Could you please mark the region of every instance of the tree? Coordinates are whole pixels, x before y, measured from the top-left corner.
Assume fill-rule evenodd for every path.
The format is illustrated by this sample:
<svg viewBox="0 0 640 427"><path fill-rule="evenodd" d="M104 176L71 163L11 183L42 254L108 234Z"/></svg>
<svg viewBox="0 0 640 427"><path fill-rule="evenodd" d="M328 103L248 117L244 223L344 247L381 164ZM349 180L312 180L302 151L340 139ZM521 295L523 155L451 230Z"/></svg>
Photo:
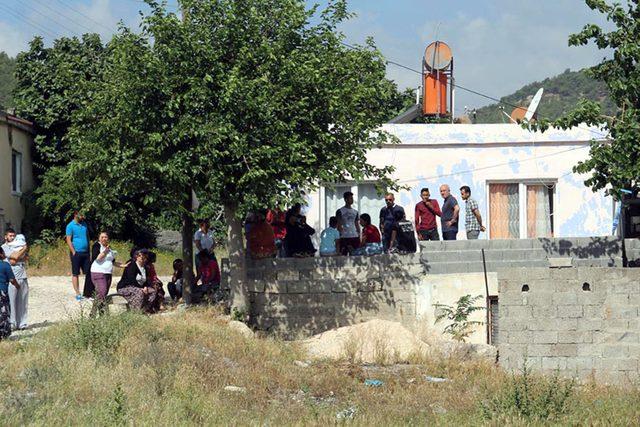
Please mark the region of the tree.
<svg viewBox="0 0 640 427"><path fill-rule="evenodd" d="M194 191L200 200L214 200L224 207L231 265L231 283L236 307L245 305L244 280L244 255L241 215L248 209L285 203L301 199L300 189L314 189L321 183L367 178L385 181L391 168L376 168L366 162L366 151L388 139L378 129L386 118L391 92L385 76L385 62L371 40L354 50L344 46L337 26L350 16L343 0L334 1L318 16L316 25L310 23L317 10L306 10L304 0L181 0L184 20L166 10L162 4L147 0L153 11L144 17L140 35L124 29L107 45L108 54L102 79L90 83L91 99L77 115L68 135L70 164L50 170L44 178L51 201L71 193L98 215L114 215L110 202L126 194L132 201L140 198L145 206L155 205L179 213L183 219L183 246L187 279L191 273L192 206L191 197Z"/></svg>
<svg viewBox="0 0 640 427"><path fill-rule="evenodd" d="M75 113L90 101L92 94L89 84L100 79L103 71L104 47L97 34L85 34L82 39L63 37L55 41L52 47L46 48L41 37L35 37L31 42L28 51L20 53L16 59L14 101L16 112L19 116L35 123L37 134L35 139L37 172L41 172L54 165L61 165L68 161L67 134Z"/></svg>
<svg viewBox="0 0 640 427"><path fill-rule="evenodd" d="M0 110L8 108L13 106L12 94L15 84L14 72L15 66L15 59L11 58L4 52L0 52Z"/></svg>
<svg viewBox="0 0 640 427"><path fill-rule="evenodd" d="M553 122L543 121L535 127L545 130L550 126L566 129L584 123L598 127L602 126L603 134L608 134L608 141L595 140L591 142L589 159L578 163L574 168L574 172L592 174L584 183L594 191L603 190L620 200L620 189L631 189L639 185L640 175L640 98L640 42L637 37L640 32L640 4L638 0L630 0L626 6L619 4L610 5L605 0L584 0L590 8L606 15L608 21L616 27L608 33L595 24L587 24L580 32L569 37L569 46L581 46L593 41L599 49L607 49L612 51L612 56L586 71L590 76L605 83L617 108L615 116L604 116L598 103L592 101L582 100L574 111Z"/></svg>

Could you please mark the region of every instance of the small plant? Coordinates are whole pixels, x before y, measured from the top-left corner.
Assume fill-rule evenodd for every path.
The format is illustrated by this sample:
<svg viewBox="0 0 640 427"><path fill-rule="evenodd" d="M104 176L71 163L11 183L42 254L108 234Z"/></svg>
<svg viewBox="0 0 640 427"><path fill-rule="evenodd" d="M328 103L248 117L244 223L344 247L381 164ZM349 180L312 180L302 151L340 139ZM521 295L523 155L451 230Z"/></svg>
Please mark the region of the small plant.
<svg viewBox="0 0 640 427"><path fill-rule="evenodd" d="M444 328L444 333L451 335L453 339L460 342L464 342L469 335L473 332L473 326L482 325L484 322L469 320L469 317L473 312L485 309L485 307L473 305L483 296L479 295L473 297L470 295L464 295L455 303L455 307L443 304L434 304L437 313L435 321L436 324L445 319L452 322Z"/></svg>
<svg viewBox="0 0 640 427"><path fill-rule="evenodd" d="M521 375L514 375L508 385L498 394L480 404L483 416L487 419L493 419L512 416L524 418L531 421L544 421L555 420L559 417L568 413L570 409L569 401L575 395L575 380L561 380L557 374L550 378L533 376L525 361Z"/></svg>
<svg viewBox="0 0 640 427"><path fill-rule="evenodd" d="M241 308L233 307L231 314L231 316L232 320L239 321L245 323L247 323L247 313L245 309Z"/></svg>
<svg viewBox="0 0 640 427"><path fill-rule="evenodd" d="M111 398L109 402L108 409L109 417L112 424L117 426L126 425L126 396L122 389L121 384L118 384L114 390Z"/></svg>

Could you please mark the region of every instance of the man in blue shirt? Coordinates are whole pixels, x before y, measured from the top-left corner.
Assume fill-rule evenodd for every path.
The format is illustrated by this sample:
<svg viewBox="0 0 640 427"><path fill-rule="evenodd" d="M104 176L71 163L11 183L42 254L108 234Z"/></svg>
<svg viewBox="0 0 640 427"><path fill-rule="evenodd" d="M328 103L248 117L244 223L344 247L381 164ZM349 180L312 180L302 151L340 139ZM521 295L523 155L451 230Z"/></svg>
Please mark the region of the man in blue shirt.
<svg viewBox="0 0 640 427"><path fill-rule="evenodd" d="M383 247L385 251L389 249L392 231L396 223L395 216L405 217L405 213L403 208L395 204L394 193L387 193L385 196L385 200L386 206L381 209L380 214L380 231L382 235ZM397 216L395 212L401 212L397 214Z"/></svg>
<svg viewBox="0 0 640 427"><path fill-rule="evenodd" d="M14 276L11 266L6 260L4 251L0 246L0 340L9 337L11 333L10 310L10 301L8 291L10 283L18 290L20 287Z"/></svg>
<svg viewBox="0 0 640 427"><path fill-rule="evenodd" d="M89 252L89 237L88 230L83 213L78 211L74 211L74 219L66 226L66 241L70 251L70 256L72 271L72 284L78 301L82 300L79 289L79 281L80 269L85 274L84 297L91 297L93 293L93 285L90 279L90 266L91 262Z"/></svg>

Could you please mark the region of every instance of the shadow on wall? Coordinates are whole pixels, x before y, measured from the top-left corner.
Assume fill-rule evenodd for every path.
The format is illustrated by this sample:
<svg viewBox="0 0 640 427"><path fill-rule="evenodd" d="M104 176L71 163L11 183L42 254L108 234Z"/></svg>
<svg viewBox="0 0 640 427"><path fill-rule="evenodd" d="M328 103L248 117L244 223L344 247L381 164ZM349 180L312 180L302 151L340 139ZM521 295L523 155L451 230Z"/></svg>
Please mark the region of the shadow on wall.
<svg viewBox="0 0 640 427"><path fill-rule="evenodd" d="M251 305L250 312L250 321L256 328L290 339L313 335L334 328L353 324L376 318L403 322L415 320L416 311L416 291L422 274L428 272L428 266L421 263L419 254L399 255L394 254L365 257L345 257L261 260L249 262L248 267L249 288Z"/></svg>
<svg viewBox="0 0 640 427"><path fill-rule="evenodd" d="M572 257L580 259L601 258L609 258L608 266L616 266L616 259L622 256L623 250L622 240L616 237L589 237L587 238L557 239L541 238L537 240L542 243L542 247L549 256L557 256Z"/></svg>

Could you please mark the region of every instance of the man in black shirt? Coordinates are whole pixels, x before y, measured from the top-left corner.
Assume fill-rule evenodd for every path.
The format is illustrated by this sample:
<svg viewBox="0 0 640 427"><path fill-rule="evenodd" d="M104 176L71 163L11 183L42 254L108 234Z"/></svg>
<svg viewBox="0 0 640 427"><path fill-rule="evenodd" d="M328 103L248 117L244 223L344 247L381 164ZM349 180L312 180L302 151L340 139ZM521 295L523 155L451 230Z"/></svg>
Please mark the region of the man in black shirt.
<svg viewBox="0 0 640 427"><path fill-rule="evenodd" d="M386 206L381 209L380 214L380 231L382 235L383 246L385 251L389 249L390 245L392 230L396 223L395 216L397 212L400 218L404 218L405 214L404 209L400 206L395 204L394 193L387 193L385 196L385 200Z"/></svg>

